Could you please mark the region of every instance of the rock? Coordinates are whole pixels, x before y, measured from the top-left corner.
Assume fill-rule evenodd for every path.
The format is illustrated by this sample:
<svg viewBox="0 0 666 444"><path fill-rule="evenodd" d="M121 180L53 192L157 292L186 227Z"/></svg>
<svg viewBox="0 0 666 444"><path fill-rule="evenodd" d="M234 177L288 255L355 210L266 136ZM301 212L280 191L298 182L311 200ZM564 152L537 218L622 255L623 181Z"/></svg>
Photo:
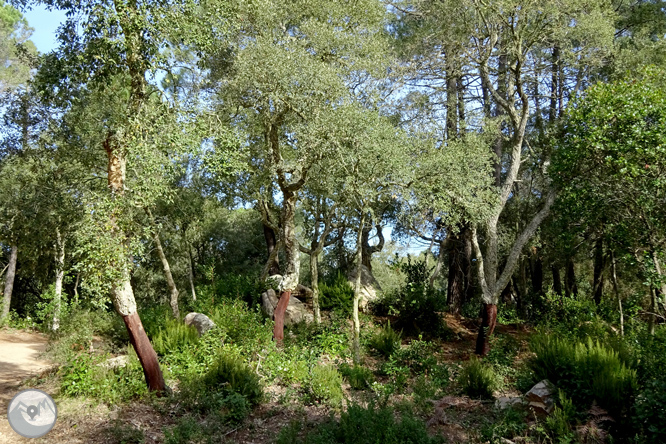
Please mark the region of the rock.
<svg viewBox="0 0 666 444"><path fill-rule="evenodd" d="M194 312L187 314L184 320L185 324L186 325L195 327L200 337L201 336L211 329L215 327L215 323L209 318L205 315L200 313Z"/></svg>
<svg viewBox="0 0 666 444"><path fill-rule="evenodd" d="M292 295L290 297L285 316L284 325L290 325L302 322L310 323L314 321L314 316L300 299ZM274 312L279 300L274 290L268 289L266 292L262 293L262 302L261 307L263 312L272 319L274 318Z"/></svg>
<svg viewBox="0 0 666 444"><path fill-rule="evenodd" d="M295 291L293 293L292 291L292 296L296 296L299 299L307 303L312 301L313 292L312 289L301 284L298 284Z"/></svg>
<svg viewBox="0 0 666 444"><path fill-rule="evenodd" d="M526 393L525 398L528 403L528 405L534 412L536 414L540 416L547 416L554 410L556 388L547 380L543 380L535 385Z"/></svg>
<svg viewBox="0 0 666 444"><path fill-rule="evenodd" d="M501 410L504 410L514 406L520 406L524 403L522 397L499 397L495 403L495 407Z"/></svg>
<svg viewBox="0 0 666 444"><path fill-rule="evenodd" d="M377 291L381 291L381 287L369 270L368 268L362 265L361 268L361 285L359 303L359 311L367 312L369 303L373 302L378 299ZM355 287L356 279L356 267L353 267L349 275L348 280L353 289Z"/></svg>
<svg viewBox="0 0 666 444"><path fill-rule="evenodd" d="M126 367L129 362L129 355L121 355L116 357L108 359L102 363L98 364L103 368L112 369Z"/></svg>

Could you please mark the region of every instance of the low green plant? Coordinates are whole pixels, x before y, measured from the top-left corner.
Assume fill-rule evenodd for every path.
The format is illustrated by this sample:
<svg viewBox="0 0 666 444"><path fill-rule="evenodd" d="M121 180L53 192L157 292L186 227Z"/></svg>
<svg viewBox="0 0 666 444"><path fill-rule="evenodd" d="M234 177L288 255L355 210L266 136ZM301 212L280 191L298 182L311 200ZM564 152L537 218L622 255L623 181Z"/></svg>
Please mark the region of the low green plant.
<svg viewBox="0 0 666 444"><path fill-rule="evenodd" d="M363 407L356 405L351 405L347 410L341 414L339 421L332 418L327 422L318 425L311 431L302 434L303 429L302 424L293 423L282 430L277 439L277 444L298 444L302 443L315 444L364 444L371 443L394 444L435 444L445 442L441 436L429 436L425 425L421 420L406 413L397 419L392 409L388 408L378 408L374 406Z"/></svg>
<svg viewBox="0 0 666 444"><path fill-rule="evenodd" d="M484 425L481 429L481 436L484 442L488 442L491 444L501 444L517 436L524 434L528 427L527 425L524 411L514 408L508 408L502 412L501 420Z"/></svg>
<svg viewBox="0 0 666 444"><path fill-rule="evenodd" d="M152 338L151 342L156 352L162 356L181 349L188 345L197 343L199 339L198 331L193 327L186 325L178 320L171 317L165 319L163 325L158 328L157 332Z"/></svg>
<svg viewBox="0 0 666 444"><path fill-rule="evenodd" d="M323 402L335 406L339 406L343 400L342 383L342 377L335 367L328 365L315 365L311 370L310 375L310 379L308 383L308 394L316 401Z"/></svg>
<svg viewBox="0 0 666 444"><path fill-rule="evenodd" d="M500 387L499 379L492 366L486 364L477 358L473 356L468 361L464 363L458 378L458 382L463 392L472 398L492 399L494 391Z"/></svg>
<svg viewBox="0 0 666 444"><path fill-rule="evenodd" d="M565 391L559 390L557 401L552 413L545 419L545 425L551 439L560 442L566 441L573 442L575 437L573 427L575 425L577 413L572 400L566 396Z"/></svg>
<svg viewBox="0 0 666 444"><path fill-rule="evenodd" d="M221 353L217 357L210 369L203 378L203 383L209 390L221 392L227 395L233 392L242 395L251 405L255 405L262 401L263 391L258 375L246 364L237 356L231 354Z"/></svg>
<svg viewBox="0 0 666 444"><path fill-rule="evenodd" d="M374 381L374 377L372 371L365 367L358 365L351 366L345 363L344 363L339 366L339 371L344 378L349 383L351 388L357 390L363 390L369 388Z"/></svg>
<svg viewBox="0 0 666 444"><path fill-rule="evenodd" d="M485 358L486 361L496 365L509 367L513 366L515 358L520 348L520 343L516 339L509 335L494 334L490 339L490 351Z"/></svg>
<svg viewBox="0 0 666 444"><path fill-rule="evenodd" d="M664 422L664 414L666 411L666 379L662 378L647 382L641 393L637 396L634 411L634 424L636 429L640 431L641 442L648 443L666 442L666 422Z"/></svg>
<svg viewBox="0 0 666 444"><path fill-rule="evenodd" d="M392 329L389 321L386 325L381 328L376 334L371 337L370 342L370 346L380 354L386 357L391 356L394 352L400 348L401 344L402 333L399 333Z"/></svg>
<svg viewBox="0 0 666 444"><path fill-rule="evenodd" d="M319 300L321 309L336 311L346 314L351 313L353 303L354 291L351 285L342 272L338 271L331 281L325 281L319 285L320 295Z"/></svg>
<svg viewBox="0 0 666 444"><path fill-rule="evenodd" d="M629 407L637 385L636 371L628 367L620 358L617 352L591 339L586 342L574 342L541 334L532 337L530 348L535 354L527 362L527 366L533 373L536 381L547 379L560 388L578 404L590 404L594 399L607 411L617 414Z"/></svg>
<svg viewBox="0 0 666 444"><path fill-rule="evenodd" d="M420 374L431 369L437 364L437 360L434 354L436 347L432 342L422 340L421 335L418 339L412 340L409 345L398 349L394 352L390 359L403 366L407 367L416 374Z"/></svg>

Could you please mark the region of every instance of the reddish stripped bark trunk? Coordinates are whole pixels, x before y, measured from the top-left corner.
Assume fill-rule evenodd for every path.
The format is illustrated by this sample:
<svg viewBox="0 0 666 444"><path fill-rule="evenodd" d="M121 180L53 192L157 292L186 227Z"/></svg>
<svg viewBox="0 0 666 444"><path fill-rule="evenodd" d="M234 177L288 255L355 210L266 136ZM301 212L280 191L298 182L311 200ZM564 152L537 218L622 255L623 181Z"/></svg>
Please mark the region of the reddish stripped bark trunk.
<svg viewBox="0 0 666 444"><path fill-rule="evenodd" d="M274 312L274 334L273 332L274 339L278 345L281 345L284 337L284 321L286 310L288 306L291 293L292 292L289 290L281 292L278 304Z"/></svg>
<svg viewBox="0 0 666 444"><path fill-rule="evenodd" d="M136 311L128 315L123 315L122 317L130 337L130 341L136 352L143 369L145 379L150 390L160 393L164 391L166 387L159 364L157 356L146 334L139 316Z"/></svg>
<svg viewBox="0 0 666 444"><path fill-rule="evenodd" d="M482 321L477 339L476 348L476 354L480 356L485 356L490 352L489 338L492 334L496 325L497 315L497 304L483 304L482 309Z"/></svg>

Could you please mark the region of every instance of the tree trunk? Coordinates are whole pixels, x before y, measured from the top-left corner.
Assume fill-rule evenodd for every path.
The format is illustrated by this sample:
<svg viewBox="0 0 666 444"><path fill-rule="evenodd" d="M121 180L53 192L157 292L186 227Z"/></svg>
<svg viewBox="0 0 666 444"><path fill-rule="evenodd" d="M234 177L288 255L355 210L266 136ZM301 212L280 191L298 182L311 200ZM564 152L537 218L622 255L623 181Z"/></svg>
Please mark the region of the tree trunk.
<svg viewBox="0 0 666 444"><path fill-rule="evenodd" d="M278 346L282 346L284 335L284 321L286 310L288 306L289 301L291 294L291 290L283 290L280 294L280 298L278 302L277 306L274 312L274 322L275 320L273 337Z"/></svg>
<svg viewBox="0 0 666 444"><path fill-rule="evenodd" d="M490 352L489 338L492 334L496 325L497 315L497 306L494 304L483 304L481 311L482 321L477 338L476 347L476 354L480 356L485 356Z"/></svg>
<svg viewBox="0 0 666 444"><path fill-rule="evenodd" d="M531 252L530 265L531 276L532 286L533 290L536 295L543 295L543 262L536 247L533 247Z"/></svg>
<svg viewBox="0 0 666 444"><path fill-rule="evenodd" d="M275 323L274 330L274 340L280 345L283 338L284 317L288 304L291 293L295 290L298 284L300 272L300 256L299 244L296 238L295 213L296 201L296 195L288 190L282 190L284 195L282 213L283 234L282 238L285 248L285 258L286 262L284 275L281 284L281 289L280 299L274 314Z"/></svg>
<svg viewBox="0 0 666 444"><path fill-rule="evenodd" d="M359 311L359 303L361 288L362 260L363 242L362 238L365 221L365 215L362 214L357 236L357 243L356 266L357 266L355 283L353 305L353 311L352 315L353 319L353 326L354 330L353 335L353 357L355 365L360 363L360 322L358 313Z"/></svg>
<svg viewBox="0 0 666 444"><path fill-rule="evenodd" d="M367 268L369 272L372 272L372 264L371 260L374 253L380 252L383 248L385 241L383 234L381 225L377 224L375 227L379 241L377 245L373 246L369 246L369 241L370 233L372 230L372 226L363 227L362 237L361 241L362 249L362 259L361 263Z"/></svg>
<svg viewBox="0 0 666 444"><path fill-rule="evenodd" d="M620 326L621 336L624 336L624 323L623 308L622 301L617 281L616 266L615 260L614 251L611 251L611 255L612 277L613 287L616 297L618 304L620 320Z"/></svg>
<svg viewBox="0 0 666 444"><path fill-rule="evenodd" d="M275 232L269 225L263 224L263 231L266 243L268 257L271 258L271 255L276 247L277 243ZM276 275L280 275L279 259L279 255L273 255L270 263L268 266L268 276Z"/></svg>
<svg viewBox="0 0 666 444"><path fill-rule="evenodd" d="M172 275L170 269L169 263L163 250L158 231L154 230L153 237L159 257L162 263L164 273L170 293L170 304L173 314L176 319L180 318L178 299L179 293Z"/></svg>
<svg viewBox="0 0 666 444"><path fill-rule="evenodd" d="M461 234L463 243L463 251L462 264L463 274L465 277L465 282L462 305L471 301L474 295L472 260L473 250L471 236L471 231L468 224L465 224L461 230Z"/></svg>
<svg viewBox="0 0 666 444"><path fill-rule="evenodd" d="M429 288L432 289L434 288L434 284L441 271L442 265L446 251L445 245L445 241L439 241L439 248L437 262L434 270L432 274L429 279Z"/></svg>
<svg viewBox="0 0 666 444"><path fill-rule="evenodd" d="M318 252L314 251L311 251L310 256L310 268L311 280L312 298L314 314L315 321L317 325L321 324L321 317L319 301L318 273Z"/></svg>
<svg viewBox="0 0 666 444"><path fill-rule="evenodd" d="M648 325L648 330L650 335L654 336L655 332L656 318L656 289L651 287L650 298L650 311Z"/></svg>
<svg viewBox="0 0 666 444"><path fill-rule="evenodd" d="M122 269L122 274L119 282L112 285L111 296L115 309L123 319L129 335L130 341L133 346L142 366L148 389L160 394L168 390L163 377L157 356L144 330L136 307L136 303L130 281L129 271L126 263L115 264ZM105 141L104 146L108 156L108 185L113 198L122 198L124 191L125 170L126 162L122 154L122 150L112 146L110 138ZM124 234L118 226L116 218L113 214L109 220L112 232L119 243L124 244Z"/></svg>
<svg viewBox="0 0 666 444"><path fill-rule="evenodd" d="M2 314L0 318L0 324L4 324L6 322L9 312L11 303L11 299L16 270L18 250L16 243L11 246L11 251L4 288Z"/></svg>
<svg viewBox="0 0 666 444"><path fill-rule="evenodd" d="M465 275L463 269L463 254L459 235L449 234L449 251L448 255L449 259L447 292L447 302L452 313L459 313L461 309L465 297L464 293L465 289Z"/></svg>
<svg viewBox="0 0 666 444"><path fill-rule="evenodd" d="M196 294L194 282L194 275L193 258L191 252L190 246L188 244L187 246L189 263L188 261L188 276L191 289L192 300L196 302Z"/></svg>
<svg viewBox="0 0 666 444"><path fill-rule="evenodd" d="M603 249L603 238L600 236L595 243L595 251L593 273L593 284L594 300L596 305L599 306L601 302L603 293L603 270L604 266Z"/></svg>
<svg viewBox="0 0 666 444"><path fill-rule="evenodd" d="M64 239L62 239L58 228L56 228L56 252L55 256L56 266L56 274L54 298L54 309L52 327L52 331L56 332L59 328L61 308L62 288L64 273L65 245Z"/></svg>
<svg viewBox="0 0 666 444"><path fill-rule="evenodd" d="M562 295L562 285L559 267L555 264L551 264L551 270L553 278L553 290L555 294Z"/></svg>
<svg viewBox="0 0 666 444"><path fill-rule="evenodd" d="M565 296L568 298L573 296L577 296L578 292L575 273L574 264L573 260L570 257L567 262L567 266L565 274Z"/></svg>

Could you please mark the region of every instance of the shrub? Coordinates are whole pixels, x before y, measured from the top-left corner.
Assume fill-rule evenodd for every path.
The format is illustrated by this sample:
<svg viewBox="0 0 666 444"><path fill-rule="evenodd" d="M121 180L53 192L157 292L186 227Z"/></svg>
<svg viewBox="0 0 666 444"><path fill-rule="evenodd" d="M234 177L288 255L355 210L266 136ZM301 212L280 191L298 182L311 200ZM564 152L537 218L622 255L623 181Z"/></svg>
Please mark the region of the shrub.
<svg viewBox="0 0 666 444"><path fill-rule="evenodd" d="M350 385L351 388L357 390L363 390L370 387L374 379L372 371L365 367L358 365L350 366L344 362L339 368L340 373Z"/></svg>
<svg viewBox="0 0 666 444"><path fill-rule="evenodd" d="M398 365L407 367L417 375L432 368L438 363L434 355L435 345L428 341L423 341L421 337L417 340L412 340L408 346L397 349L389 359Z"/></svg>
<svg viewBox="0 0 666 444"><path fill-rule="evenodd" d="M282 430L277 440L277 444L297 444L301 443L316 444L364 444L371 443L394 444L434 444L444 442L442 437L437 436L433 437L429 436L425 425L422 421L407 414L397 420L391 408L362 407L357 405L351 405L346 412L341 413L339 421L332 419L328 422L319 425L312 431L302 438L298 436L301 429L300 424L294 423Z"/></svg>
<svg viewBox="0 0 666 444"><path fill-rule="evenodd" d="M333 366L325 365L317 365L312 368L310 375L310 379L308 387L309 393L314 400L323 402L336 406L341 404L343 396L342 387L342 378L339 372Z"/></svg>
<svg viewBox="0 0 666 444"><path fill-rule="evenodd" d="M398 333L391 329L390 321L383 327L370 340L370 346L382 355L388 357L400 348L402 333Z"/></svg>
<svg viewBox="0 0 666 444"><path fill-rule="evenodd" d="M636 385L636 372L625 365L619 357L617 352L589 339L586 343L568 341L540 334L533 337L530 343L530 348L536 354L527 361L528 368L533 371L536 381L547 379L570 395L577 404L584 403L590 404L594 399L604 408L611 412L618 413L632 398Z"/></svg>
<svg viewBox="0 0 666 444"><path fill-rule="evenodd" d="M649 381L643 391L637 397L635 405L635 412L634 421L637 429L641 431L643 442L648 443L666 442L666 423L664 420L664 414L666 411L666 379L662 378L660 379Z"/></svg>
<svg viewBox="0 0 666 444"><path fill-rule="evenodd" d="M458 381L464 393L473 398L491 399L495 390L499 387L499 380L492 367L483 363L477 358L473 356L464 364L461 372Z"/></svg>
<svg viewBox="0 0 666 444"><path fill-rule="evenodd" d="M170 317L165 320L163 325L157 329L157 333L153 336L151 341L155 350L158 354L163 355L179 350L190 344L194 344L198 342L199 338L197 331L194 327L186 325L180 321Z"/></svg>
<svg viewBox="0 0 666 444"><path fill-rule="evenodd" d="M504 442L522 434L527 430L527 426L524 412L515 408L508 408L503 413L503 415L500 420L482 427L481 432L481 436L484 442L489 442L493 444L498 444Z"/></svg>
<svg viewBox="0 0 666 444"><path fill-rule="evenodd" d="M251 405L255 405L259 403L263 396L263 391L257 374L246 364L237 357L229 354L220 354L217 358L213 365L203 379L205 386L209 389L228 394L234 392L239 394L246 398Z"/></svg>
<svg viewBox="0 0 666 444"><path fill-rule="evenodd" d="M344 274L338 271L333 280L329 282L324 282L319 286L320 294L320 305L322 309L337 311L347 314L351 312L353 304L354 290Z"/></svg>

